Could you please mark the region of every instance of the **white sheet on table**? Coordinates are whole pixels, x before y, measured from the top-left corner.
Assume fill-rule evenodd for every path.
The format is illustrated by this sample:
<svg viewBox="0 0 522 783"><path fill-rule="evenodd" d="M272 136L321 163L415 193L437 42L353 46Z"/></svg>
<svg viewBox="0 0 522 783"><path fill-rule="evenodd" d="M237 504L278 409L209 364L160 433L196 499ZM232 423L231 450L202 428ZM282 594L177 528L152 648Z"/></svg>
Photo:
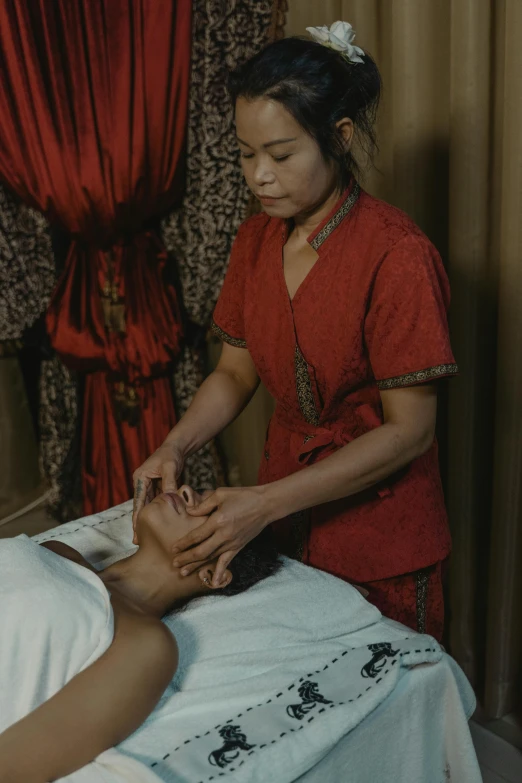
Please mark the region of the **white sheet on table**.
<svg viewBox="0 0 522 783"><path fill-rule="evenodd" d="M112 748L99 755L96 760L77 771L65 777L59 779L56 783L162 783L161 779L147 766L114 748Z"/></svg>
<svg viewBox="0 0 522 783"><path fill-rule="evenodd" d="M446 665L413 667L399 682L390 697L379 705L354 731L347 734L320 763L297 779L294 783L328 783L332 781L348 781L352 783L410 782L435 783L481 781L467 721L474 709L474 699L460 669L446 656ZM354 760L364 759L364 763L354 764Z"/></svg>
<svg viewBox="0 0 522 783"><path fill-rule="evenodd" d="M243 595L232 598L213 597L195 602L186 610L167 619L180 647L180 669L153 715L118 749L157 772L162 780L174 783L208 781L224 776L230 780L257 783L271 778L283 783L307 774L331 749L403 682L406 660L442 672L442 678L456 683L447 658L430 637L421 637L398 624L387 621L352 588L339 580L289 560L281 573ZM100 568L133 550L130 523L130 502L99 515L72 523L36 537L38 541L58 537L80 551ZM285 731L293 723L285 708L296 701L293 697L303 678L316 682L320 693L337 706L316 704L304 729ZM237 758L223 769L209 763L210 755L223 744L219 731L226 724L239 726L254 749L231 751ZM397 655L384 658L403 662L389 667L385 675L364 681L364 692L359 688L361 667L369 660L368 644L389 641ZM475 783L481 780L473 751L466 748L459 783ZM460 681L457 690L462 712L454 719L463 736L469 735L461 700L474 703L467 683ZM365 758L352 759L352 773L364 775ZM439 734L430 740L439 750L449 745L446 737ZM397 717L389 711L389 730L395 730ZM440 692L441 712L445 696ZM255 720L265 712L265 720ZM355 776L352 781L367 779Z"/></svg>

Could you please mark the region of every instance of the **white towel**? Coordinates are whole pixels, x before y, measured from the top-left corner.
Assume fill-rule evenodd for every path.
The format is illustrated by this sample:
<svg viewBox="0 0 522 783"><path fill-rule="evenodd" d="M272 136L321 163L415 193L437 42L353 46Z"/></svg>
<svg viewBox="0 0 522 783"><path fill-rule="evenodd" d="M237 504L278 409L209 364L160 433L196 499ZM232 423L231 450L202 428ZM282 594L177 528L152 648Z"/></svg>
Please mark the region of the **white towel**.
<svg viewBox="0 0 522 783"><path fill-rule="evenodd" d="M23 534L17 538L0 540L0 607L1 629L0 660L0 733L25 716L54 695L75 676L99 658L111 644L114 631L114 617L108 593L102 581L91 571L40 546ZM115 749L100 755L94 763L64 779L69 783L158 783L158 777L138 762L124 756Z"/></svg>
<svg viewBox="0 0 522 783"><path fill-rule="evenodd" d="M100 579L90 571L38 545L25 535L14 539L1 539L0 544L0 605L2 636L0 648L0 731L22 718L56 693L75 675L92 663L110 646L113 636L113 615L108 593Z"/></svg>
<svg viewBox="0 0 522 783"><path fill-rule="evenodd" d="M140 728L118 748L153 771L166 783L213 783L221 779L242 783L289 783L321 761L342 737L346 737L380 705L390 704L386 737L374 740L387 752L397 734L395 723L402 717L393 710L393 691L409 681L409 671L419 672L416 688L422 689L423 671L433 672L432 682L455 683L449 660L432 638L418 635L400 625L386 620L348 584L294 561L286 561L281 572L243 594L228 598L216 596L194 601L185 611L165 619L178 640L181 666L155 711ZM100 568L124 555L131 548L130 503L40 535L38 539L59 538L77 549ZM425 737L431 748L429 756L438 761L422 779L429 783L444 783L445 755L451 744L439 733ZM462 707L455 714L453 728L465 738L469 734L462 703L466 705L468 718L475 700L465 680L456 680L455 697ZM459 783L478 783L480 779L472 746L465 746ZM350 756L350 780L366 782L364 753ZM445 725L445 692L441 690L439 703L434 695L433 708L441 711L441 725ZM401 749L406 759L411 750L406 743ZM418 724L427 719L419 706Z"/></svg>
<svg viewBox="0 0 522 783"><path fill-rule="evenodd" d="M153 768L163 780L179 783L209 783L225 773L231 780L247 783L264 783L269 777L279 783L288 783L320 761L346 733L353 729L388 696L409 667L421 664L437 664L443 656L440 647L431 637L416 635L397 625L397 630L383 629L380 613L353 588L340 580L288 559L280 573L242 595L229 598L215 596L197 601L184 612L165 619L178 640L181 667L158 707L140 729L119 747Z"/></svg>
<svg viewBox="0 0 522 783"><path fill-rule="evenodd" d="M97 757L95 761L72 774L58 780L57 783L162 783L161 779L152 771L138 761L121 753L114 748L106 751Z"/></svg>

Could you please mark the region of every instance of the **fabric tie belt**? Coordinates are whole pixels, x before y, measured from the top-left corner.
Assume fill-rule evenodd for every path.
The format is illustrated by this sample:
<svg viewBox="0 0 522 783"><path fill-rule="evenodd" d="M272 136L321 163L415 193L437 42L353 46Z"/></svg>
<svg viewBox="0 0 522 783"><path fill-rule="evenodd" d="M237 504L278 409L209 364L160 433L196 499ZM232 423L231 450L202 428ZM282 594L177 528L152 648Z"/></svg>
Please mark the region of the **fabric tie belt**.
<svg viewBox="0 0 522 783"><path fill-rule="evenodd" d="M305 466L315 462L319 459L323 459L354 440L352 433L342 426L332 427L333 428L319 427L315 428L313 432L308 433L303 436L303 433L293 432L291 437L292 441L292 450L297 456L297 460L300 465ZM389 486L379 485L376 489L378 495L382 498L390 495L391 493Z"/></svg>

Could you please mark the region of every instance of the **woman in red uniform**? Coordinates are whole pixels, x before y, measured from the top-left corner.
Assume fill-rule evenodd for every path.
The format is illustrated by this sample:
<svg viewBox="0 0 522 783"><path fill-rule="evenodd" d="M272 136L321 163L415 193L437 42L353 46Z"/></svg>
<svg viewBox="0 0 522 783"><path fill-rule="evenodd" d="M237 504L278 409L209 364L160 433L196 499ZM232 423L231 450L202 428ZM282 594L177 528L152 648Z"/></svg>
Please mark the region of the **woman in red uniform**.
<svg viewBox="0 0 522 783"><path fill-rule="evenodd" d="M334 40L347 43L343 53L316 42L292 38L273 43L232 75L229 88L235 105L236 128L245 179L265 210L242 224L233 247L229 269L214 315L213 330L225 343L218 367L201 386L190 408L162 445L135 473L136 513L150 496L153 479L161 479L164 492L175 488L186 458L231 422L251 398L261 379L278 404L269 426L257 487L218 489L193 512L210 515L208 520L178 543L173 562L188 573L220 554L215 583L236 553L265 527L271 525L283 552L369 590L368 598L387 616L440 639L443 627L441 567L451 548L434 438L438 381L457 372L450 345L446 313L450 289L440 257L431 243L406 214L362 191L354 176L356 168L350 151L354 132L370 147L374 140L372 123L380 89L379 72L370 57L351 45L353 31L345 25Z"/></svg>

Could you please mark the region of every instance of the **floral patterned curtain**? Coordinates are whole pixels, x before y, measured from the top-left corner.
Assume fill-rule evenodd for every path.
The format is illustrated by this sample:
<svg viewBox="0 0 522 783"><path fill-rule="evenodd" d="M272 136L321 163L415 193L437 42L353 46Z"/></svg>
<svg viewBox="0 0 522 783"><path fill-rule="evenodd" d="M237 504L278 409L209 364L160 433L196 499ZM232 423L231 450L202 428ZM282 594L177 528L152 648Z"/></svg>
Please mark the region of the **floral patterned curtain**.
<svg viewBox="0 0 522 783"><path fill-rule="evenodd" d="M287 0L239 0L225 3L214 0L193 0L192 63L189 109L187 175L186 190L181 209L170 215L162 224L164 244L178 259L185 311L191 326L186 344L175 370L175 387L178 415L182 415L189 405L205 373L206 349L206 332L225 274L232 242L239 226L248 214L250 198L240 169L233 124L233 114L226 90L227 73L252 56L272 40L283 36ZM210 444L187 461L185 480L196 488L212 487L222 482L220 465L214 445Z"/></svg>
<svg viewBox="0 0 522 783"><path fill-rule="evenodd" d="M75 378L47 346L42 345L43 332L41 318L47 307L56 281L55 261L48 222L41 213L23 203L7 189L0 187L0 355L13 355L26 343L36 344L43 350L40 372L39 438L41 469L49 485L48 504L50 513L58 520L69 519L80 513L79 474L79 453L76 435L77 423L77 384ZM17 487L10 487L10 496L17 495ZM10 453L3 453L0 459L11 459ZM0 373L0 384L9 380Z"/></svg>

